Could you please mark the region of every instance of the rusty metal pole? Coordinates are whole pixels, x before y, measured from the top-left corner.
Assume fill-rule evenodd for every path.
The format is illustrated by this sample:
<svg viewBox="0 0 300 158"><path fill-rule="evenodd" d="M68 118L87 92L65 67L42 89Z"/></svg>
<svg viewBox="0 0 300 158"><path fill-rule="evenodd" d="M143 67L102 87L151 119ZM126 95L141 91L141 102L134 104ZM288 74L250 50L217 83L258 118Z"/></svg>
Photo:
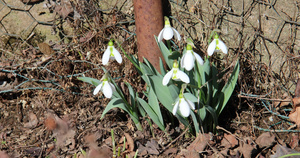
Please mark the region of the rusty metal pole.
<svg viewBox="0 0 300 158"><path fill-rule="evenodd" d="M137 39L138 53L139 61L143 61L143 57L144 57L151 62L150 63L160 72L159 63L159 58L163 59L162 53L161 53L159 48L155 40L154 35L158 36L159 32L162 30L163 26L163 17L162 4L162 0L133 0L134 6L135 20Z"/></svg>

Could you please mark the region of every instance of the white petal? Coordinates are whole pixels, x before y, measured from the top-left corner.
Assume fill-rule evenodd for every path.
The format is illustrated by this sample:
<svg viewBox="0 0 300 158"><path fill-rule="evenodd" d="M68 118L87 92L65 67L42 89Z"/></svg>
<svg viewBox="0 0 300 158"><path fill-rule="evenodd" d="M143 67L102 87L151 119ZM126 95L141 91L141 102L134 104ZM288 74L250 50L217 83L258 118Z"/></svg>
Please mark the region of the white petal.
<svg viewBox="0 0 300 158"><path fill-rule="evenodd" d="M158 42L161 42L163 38L163 36L162 36L165 28L163 28L160 32L158 36Z"/></svg>
<svg viewBox="0 0 300 158"><path fill-rule="evenodd" d="M162 83L165 87L169 82L169 81L171 78L173 74L173 69L171 69L164 77Z"/></svg>
<svg viewBox="0 0 300 158"><path fill-rule="evenodd" d="M166 40L170 40L173 36L173 34L174 36L173 31L171 27L165 27L164 30L163 34L163 38Z"/></svg>
<svg viewBox="0 0 300 158"><path fill-rule="evenodd" d="M103 93L106 98L111 98L113 93L112 89L108 82L109 81L104 81L104 84L102 90Z"/></svg>
<svg viewBox="0 0 300 158"><path fill-rule="evenodd" d="M184 67L184 60L187 53L183 54L183 55L180 62L180 65L183 69Z"/></svg>
<svg viewBox="0 0 300 158"><path fill-rule="evenodd" d="M195 104L189 100L185 100L188 102L190 108L194 110L195 110Z"/></svg>
<svg viewBox="0 0 300 158"><path fill-rule="evenodd" d="M111 54L110 50L110 46L108 46L108 47L104 53L102 57L102 63L103 65L107 65L108 62L110 58L110 52Z"/></svg>
<svg viewBox="0 0 300 158"><path fill-rule="evenodd" d="M188 71L190 71L194 66L195 59L192 53L190 52L192 51L187 51L185 55L185 56L182 67L186 69Z"/></svg>
<svg viewBox="0 0 300 158"><path fill-rule="evenodd" d="M200 55L194 52L194 56L195 56L197 62L201 65L205 64L204 63L203 59L200 57Z"/></svg>
<svg viewBox="0 0 300 158"><path fill-rule="evenodd" d="M181 40L181 37L179 33L176 29L172 28L172 29L174 33L175 38L179 41Z"/></svg>
<svg viewBox="0 0 300 158"><path fill-rule="evenodd" d="M113 53L115 58L118 63L122 63L122 58L118 50L113 47Z"/></svg>
<svg viewBox="0 0 300 158"><path fill-rule="evenodd" d="M190 115L190 108L188 102L185 101L185 99L182 99L179 106L179 109L182 115L182 116L187 117Z"/></svg>
<svg viewBox="0 0 300 158"><path fill-rule="evenodd" d="M172 111L173 115L176 115L178 109L179 101L179 99L175 104L175 106L174 106Z"/></svg>
<svg viewBox="0 0 300 158"><path fill-rule="evenodd" d="M112 83L108 82L111 87L111 88L113 92L116 91L115 87Z"/></svg>
<svg viewBox="0 0 300 158"><path fill-rule="evenodd" d="M96 95L101 89L103 84L102 83L104 82L100 82L100 84L94 89L93 94L94 95Z"/></svg>
<svg viewBox="0 0 300 158"><path fill-rule="evenodd" d="M186 74L182 71L181 70L177 70L177 72L176 76L182 81L186 83L189 83L190 81L190 80L187 74Z"/></svg>
<svg viewBox="0 0 300 158"><path fill-rule="evenodd" d="M216 46L216 40L214 39L209 45L207 51L208 55L210 56L214 53Z"/></svg>
<svg viewBox="0 0 300 158"><path fill-rule="evenodd" d="M229 53L228 52L227 48L224 42L219 39L218 43L217 47L218 46L220 50L223 50L221 51L225 54Z"/></svg>

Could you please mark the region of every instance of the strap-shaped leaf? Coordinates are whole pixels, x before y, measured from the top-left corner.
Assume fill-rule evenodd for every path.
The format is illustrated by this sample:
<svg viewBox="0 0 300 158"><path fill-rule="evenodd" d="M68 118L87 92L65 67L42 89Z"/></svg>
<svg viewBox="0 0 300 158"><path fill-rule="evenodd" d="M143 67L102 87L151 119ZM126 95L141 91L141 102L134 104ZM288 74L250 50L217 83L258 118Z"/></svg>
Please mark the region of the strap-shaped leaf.
<svg viewBox="0 0 300 158"><path fill-rule="evenodd" d="M98 86L101 82L102 81L93 78L87 77L78 77L77 79L81 80L82 81L86 82L95 86Z"/></svg>
<svg viewBox="0 0 300 158"><path fill-rule="evenodd" d="M159 117L148 103L142 99L138 97L137 96L137 100L139 103L143 108L149 116L153 121L156 125L157 124L160 129L163 130L165 129L164 123L160 121Z"/></svg>
<svg viewBox="0 0 300 158"><path fill-rule="evenodd" d="M218 101L218 105L216 109L216 112L218 116L219 116L222 111L226 105L232 94L234 90L235 86L236 85L239 74L239 68L240 70L239 62L237 61L233 71L230 77L227 82L223 88L221 92L221 94Z"/></svg>

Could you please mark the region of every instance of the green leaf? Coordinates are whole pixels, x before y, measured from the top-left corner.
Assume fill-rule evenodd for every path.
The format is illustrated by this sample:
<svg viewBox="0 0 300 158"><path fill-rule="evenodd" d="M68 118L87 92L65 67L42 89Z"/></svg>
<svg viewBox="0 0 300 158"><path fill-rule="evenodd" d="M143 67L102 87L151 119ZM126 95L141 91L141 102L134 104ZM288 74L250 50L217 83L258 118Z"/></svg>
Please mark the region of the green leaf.
<svg viewBox="0 0 300 158"><path fill-rule="evenodd" d="M199 122L197 119L196 114L195 116L194 112L191 112L191 114L194 125L195 130L198 135L200 132L199 128L200 128L198 121Z"/></svg>
<svg viewBox="0 0 300 158"><path fill-rule="evenodd" d="M173 60L169 59L169 57L171 54L168 48L167 48L163 42L158 42L157 38L155 35L155 39L161 51L165 61L166 61L167 66L168 64L169 69L171 69L173 65Z"/></svg>
<svg viewBox="0 0 300 158"><path fill-rule="evenodd" d="M135 93L132 87L129 83L125 82L125 83L127 86L129 91L131 104L133 106L135 106Z"/></svg>
<svg viewBox="0 0 300 158"><path fill-rule="evenodd" d="M161 58L160 59L160 68L162 76L164 76L166 73L166 71L164 67L164 64Z"/></svg>
<svg viewBox="0 0 300 158"><path fill-rule="evenodd" d="M130 112L126 105L121 98L113 98L107 105L103 112L101 116L101 120L107 112L113 108L120 108L124 110L126 112L130 114Z"/></svg>
<svg viewBox="0 0 300 158"><path fill-rule="evenodd" d="M87 77L78 77L76 78L82 81L86 82L95 86L98 86L101 82L102 81L93 78Z"/></svg>
<svg viewBox="0 0 300 158"><path fill-rule="evenodd" d="M152 88L150 88L149 93L148 102L149 104L152 108L158 117L160 122L163 124L164 120L163 122L163 119L160 108L157 98Z"/></svg>
<svg viewBox="0 0 300 158"><path fill-rule="evenodd" d="M215 127L218 123L218 117L216 113L215 109L214 109L210 106L209 105L205 105L205 109L210 113L212 117L214 122L213 127L214 130L215 128Z"/></svg>
<svg viewBox="0 0 300 158"><path fill-rule="evenodd" d="M235 88L239 74L239 70L240 68L238 60L231 75L226 84L221 91L221 94L218 101L218 106L216 108L216 112L218 116L219 116L226 105L232 94Z"/></svg>
<svg viewBox="0 0 300 158"><path fill-rule="evenodd" d="M198 98L193 95L194 94L188 93L184 93L184 97L188 100L189 100L195 103L196 102L198 102Z"/></svg>
<svg viewBox="0 0 300 158"><path fill-rule="evenodd" d="M151 119L152 119L155 124L157 124L160 129L163 130L165 129L163 122L160 121L159 116L157 116L157 115L150 105L142 99L138 97L137 96L137 100L139 103L147 113Z"/></svg>

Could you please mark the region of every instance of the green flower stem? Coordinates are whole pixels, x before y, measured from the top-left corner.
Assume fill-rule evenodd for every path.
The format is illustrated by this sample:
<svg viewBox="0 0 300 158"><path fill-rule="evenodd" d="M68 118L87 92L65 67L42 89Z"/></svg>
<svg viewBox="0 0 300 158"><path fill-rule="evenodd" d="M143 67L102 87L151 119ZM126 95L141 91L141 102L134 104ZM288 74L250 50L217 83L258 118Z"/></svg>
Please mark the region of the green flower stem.
<svg viewBox="0 0 300 158"><path fill-rule="evenodd" d="M166 40L170 54L172 54L172 50L170 40Z"/></svg>
<svg viewBox="0 0 300 158"><path fill-rule="evenodd" d="M141 72L143 71L141 70L140 66L138 66L135 62L134 60L133 62L133 60L126 52L122 47L121 44L116 41L115 41L124 54L136 68Z"/></svg>
<svg viewBox="0 0 300 158"><path fill-rule="evenodd" d="M138 130L142 131L143 129L140 123L138 117L139 119L138 115L138 111L137 107L133 106L131 106L123 95L123 93L118 89L120 88L116 88L117 93L121 96L121 98L124 102L125 103L128 110L131 118L135 124L135 126L136 126ZM114 86L117 87L117 85Z"/></svg>

